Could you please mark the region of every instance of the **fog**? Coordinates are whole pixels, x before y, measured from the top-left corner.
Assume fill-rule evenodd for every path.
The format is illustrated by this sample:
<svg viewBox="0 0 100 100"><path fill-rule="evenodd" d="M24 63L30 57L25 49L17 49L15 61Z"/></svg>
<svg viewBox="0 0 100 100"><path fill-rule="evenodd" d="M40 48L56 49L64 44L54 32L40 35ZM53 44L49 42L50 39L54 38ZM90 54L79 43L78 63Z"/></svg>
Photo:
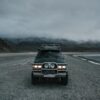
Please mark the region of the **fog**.
<svg viewBox="0 0 100 100"><path fill-rule="evenodd" d="M0 0L0 36L3 37L34 37L36 36L41 37L60 38L75 40L100 40L100 0Z"/></svg>

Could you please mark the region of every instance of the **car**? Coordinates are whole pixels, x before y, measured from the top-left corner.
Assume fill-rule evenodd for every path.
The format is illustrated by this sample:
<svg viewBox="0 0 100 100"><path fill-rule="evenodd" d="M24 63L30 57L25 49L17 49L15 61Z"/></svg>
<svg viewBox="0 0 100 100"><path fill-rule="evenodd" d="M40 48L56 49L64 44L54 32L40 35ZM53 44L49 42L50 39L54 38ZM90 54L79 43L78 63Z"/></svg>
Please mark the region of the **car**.
<svg viewBox="0 0 100 100"><path fill-rule="evenodd" d="M54 78L59 80L61 84L66 85L67 85L68 81L68 65L69 64L65 63L65 59L64 56L61 51L61 47L59 45L51 44L53 45L48 44L50 45L42 45L40 49L39 49L34 61L34 63L32 65L32 69L31 78L32 84L36 84L37 80L40 78Z"/></svg>

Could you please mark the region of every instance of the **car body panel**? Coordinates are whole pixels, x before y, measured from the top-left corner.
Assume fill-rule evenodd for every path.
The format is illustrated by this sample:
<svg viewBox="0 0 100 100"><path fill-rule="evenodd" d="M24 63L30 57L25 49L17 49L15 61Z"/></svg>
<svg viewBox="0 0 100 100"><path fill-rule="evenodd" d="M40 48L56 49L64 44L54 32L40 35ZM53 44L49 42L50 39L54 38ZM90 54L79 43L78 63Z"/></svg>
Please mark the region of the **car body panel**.
<svg viewBox="0 0 100 100"><path fill-rule="evenodd" d="M63 55L60 49L58 47L57 49L55 45L54 49L53 47L46 48L48 47L48 45L45 49L41 48L43 49L39 49L38 53L35 59L33 66L36 65L40 65L43 67L39 69L32 67L32 72L35 77L39 77L50 78L65 77L68 72L68 67L67 69L68 64L65 63L65 60ZM63 69L59 69L58 66L65 66L67 67ZM54 64L53 67L55 68L52 68L52 64ZM48 68L45 68L46 67Z"/></svg>

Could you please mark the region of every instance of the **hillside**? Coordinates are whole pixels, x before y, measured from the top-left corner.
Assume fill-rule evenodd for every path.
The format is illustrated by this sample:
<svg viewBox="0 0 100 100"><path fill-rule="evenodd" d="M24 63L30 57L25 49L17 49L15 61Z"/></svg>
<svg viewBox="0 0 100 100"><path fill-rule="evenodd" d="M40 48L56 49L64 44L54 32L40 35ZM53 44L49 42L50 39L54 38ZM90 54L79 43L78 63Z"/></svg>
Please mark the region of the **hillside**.
<svg viewBox="0 0 100 100"><path fill-rule="evenodd" d="M11 49L9 45L7 44L5 40L1 39L0 40L0 52L9 52Z"/></svg>
<svg viewBox="0 0 100 100"><path fill-rule="evenodd" d="M81 42L77 42L69 40L62 39L58 39L42 38L35 37L33 38L16 38L18 39L12 38L0 39L0 52L22 52L33 51L37 51L38 47L39 48L41 44L51 44L53 43L60 44L63 51L74 51L72 52L83 51L81 52L86 51L100 51L100 42L93 41Z"/></svg>

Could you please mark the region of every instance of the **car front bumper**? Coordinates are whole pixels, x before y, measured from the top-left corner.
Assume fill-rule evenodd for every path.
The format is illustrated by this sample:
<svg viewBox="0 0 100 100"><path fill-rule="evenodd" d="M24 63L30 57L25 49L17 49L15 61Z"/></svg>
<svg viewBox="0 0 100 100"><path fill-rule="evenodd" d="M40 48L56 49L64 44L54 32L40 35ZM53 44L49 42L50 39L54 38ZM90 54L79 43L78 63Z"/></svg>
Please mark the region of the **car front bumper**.
<svg viewBox="0 0 100 100"><path fill-rule="evenodd" d="M67 72L54 74L46 74L35 72L33 72L34 77L38 77L49 78L56 78L63 77L67 77L65 76L69 73Z"/></svg>

